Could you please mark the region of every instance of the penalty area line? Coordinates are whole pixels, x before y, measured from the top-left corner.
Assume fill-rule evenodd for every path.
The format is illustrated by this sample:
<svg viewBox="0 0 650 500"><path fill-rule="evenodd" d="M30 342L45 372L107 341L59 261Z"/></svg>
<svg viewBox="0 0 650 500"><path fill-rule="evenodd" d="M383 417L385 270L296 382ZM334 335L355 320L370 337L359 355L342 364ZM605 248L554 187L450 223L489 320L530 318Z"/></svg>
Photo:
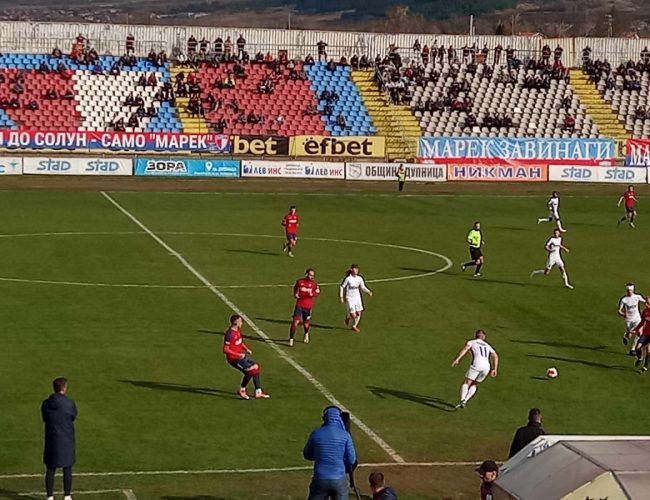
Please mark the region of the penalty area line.
<svg viewBox="0 0 650 500"><path fill-rule="evenodd" d="M299 466L258 468L238 469L209 469L187 470L162 470L140 471L88 472L78 472L73 475L77 477L143 476L201 475L252 474L313 471L313 465ZM358 465L359 468L412 467L453 467L476 466L481 461L469 461L447 462L443 461L421 462L407 462L393 462L363 463ZM7 474L0 475L0 479L16 479L41 478L44 474ZM84 493L116 492L120 491L133 493L132 490L116 490L105 490L89 491Z"/></svg>
<svg viewBox="0 0 650 500"><path fill-rule="evenodd" d="M99 489L97 490L75 490L74 495L102 494L111 493L122 493L127 500L138 500L132 489ZM43 495L43 491L38 491L36 492L31 492L17 493L18 496L30 496ZM56 492L54 493L62 495L64 492Z"/></svg>
<svg viewBox="0 0 650 500"><path fill-rule="evenodd" d="M179 253L171 247L136 217L116 201L108 193L101 191L102 196L134 223L144 231L165 250L174 257L210 291L234 312L240 316L251 328L280 357L295 369L323 395L327 401L343 410L349 412L351 421L381 448L385 451L394 462L401 463L405 461L393 448L335 397L328 389L300 364L280 347L271 341L270 337L223 293L195 268Z"/></svg>

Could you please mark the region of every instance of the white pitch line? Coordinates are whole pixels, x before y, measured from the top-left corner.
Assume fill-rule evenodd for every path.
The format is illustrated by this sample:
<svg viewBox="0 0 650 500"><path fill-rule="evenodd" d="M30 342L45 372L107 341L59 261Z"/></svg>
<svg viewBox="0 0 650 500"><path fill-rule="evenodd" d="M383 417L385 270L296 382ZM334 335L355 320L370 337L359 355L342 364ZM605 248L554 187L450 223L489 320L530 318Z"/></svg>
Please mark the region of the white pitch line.
<svg viewBox="0 0 650 500"><path fill-rule="evenodd" d="M198 475L254 474L311 471L314 465L303 465L301 466L277 467L259 468L237 469L209 469L187 470L162 470L140 471L119 471L97 472L75 472L74 476L79 477L148 476ZM480 463L480 461L434 462L399 462L369 463L359 464L358 468L408 467L445 467L474 466ZM42 478L44 474L10 474L0 475L0 479L23 479ZM123 491L121 490L107 490L110 491Z"/></svg>
<svg viewBox="0 0 650 500"><path fill-rule="evenodd" d="M453 263L447 256L436 252L419 248L385 243L328 238L305 237L301 240L356 244L396 249L424 254L436 257L445 261L445 266L432 271L410 275L366 280L369 283L384 283L409 280L431 276L443 272L452 267ZM18 278L12 277L0 277L0 281L10 282L73 286L100 287L131 288L176 289L203 289L207 286L199 285L173 285L151 284L122 283L87 282ZM34 237L65 235L63 236L96 235L147 235L144 231L136 232L79 232L16 234L0 234L0 238L36 236ZM163 234L197 236L218 236L285 239L283 236L211 232L183 232L169 231L158 233ZM292 284L282 283L280 284L226 285L214 285L221 289L285 288L293 287ZM339 281L329 283L319 283L319 286L339 286Z"/></svg>
<svg viewBox="0 0 650 500"><path fill-rule="evenodd" d="M74 495L94 494L115 493L124 493L132 490L112 489L100 489L96 490L75 490ZM43 491L32 492L17 493L18 496L28 496L43 495ZM64 492L56 492L54 493L62 495ZM76 476L78 474L73 474ZM41 474L39 477L43 475Z"/></svg>
<svg viewBox="0 0 650 500"><path fill-rule="evenodd" d="M198 271L180 254L172 248L137 218L106 193L102 191L102 195L134 223L143 230L162 247L173 256L192 274L225 304L243 319L253 330L260 337L265 340L268 346L302 375L332 404L350 413L350 420L388 454L393 461L400 463L405 461L393 448L368 426L351 412L320 382L309 372L276 344L272 342L269 336L260 328L223 293Z"/></svg>

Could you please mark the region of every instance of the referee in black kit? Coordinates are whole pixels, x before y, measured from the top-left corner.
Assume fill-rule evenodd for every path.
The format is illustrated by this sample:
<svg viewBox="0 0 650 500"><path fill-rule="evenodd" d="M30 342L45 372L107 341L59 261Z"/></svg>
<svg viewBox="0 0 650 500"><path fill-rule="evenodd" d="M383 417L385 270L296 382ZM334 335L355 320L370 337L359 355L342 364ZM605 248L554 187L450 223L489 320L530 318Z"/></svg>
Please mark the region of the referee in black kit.
<svg viewBox="0 0 650 500"><path fill-rule="evenodd" d="M467 241L469 245L470 256L472 260L465 263L461 264L461 270L464 272L468 267L477 266L473 277L480 277L481 275L480 271L484 262L484 258L481 249L484 242L481 230L481 223L477 221L474 223L474 227L468 232Z"/></svg>

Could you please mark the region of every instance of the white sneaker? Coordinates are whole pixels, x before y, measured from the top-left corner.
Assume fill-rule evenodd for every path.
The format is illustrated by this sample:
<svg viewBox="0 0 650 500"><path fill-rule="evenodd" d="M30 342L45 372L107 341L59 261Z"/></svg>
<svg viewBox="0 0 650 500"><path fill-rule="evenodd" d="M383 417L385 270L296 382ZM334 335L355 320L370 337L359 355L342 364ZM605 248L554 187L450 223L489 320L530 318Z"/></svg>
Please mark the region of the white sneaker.
<svg viewBox="0 0 650 500"><path fill-rule="evenodd" d="M306 333L304 336L304 343L309 343L310 339L309 333Z"/></svg>
<svg viewBox="0 0 650 500"><path fill-rule="evenodd" d="M46 496L46 500L54 500L54 496L48 496L47 498Z"/></svg>
<svg viewBox="0 0 650 500"><path fill-rule="evenodd" d="M565 287L570 289L574 289L574 287L570 284L565 284Z"/></svg>
<svg viewBox="0 0 650 500"><path fill-rule="evenodd" d="M565 229L560 229L561 234L562 233L566 233L568 231Z"/></svg>

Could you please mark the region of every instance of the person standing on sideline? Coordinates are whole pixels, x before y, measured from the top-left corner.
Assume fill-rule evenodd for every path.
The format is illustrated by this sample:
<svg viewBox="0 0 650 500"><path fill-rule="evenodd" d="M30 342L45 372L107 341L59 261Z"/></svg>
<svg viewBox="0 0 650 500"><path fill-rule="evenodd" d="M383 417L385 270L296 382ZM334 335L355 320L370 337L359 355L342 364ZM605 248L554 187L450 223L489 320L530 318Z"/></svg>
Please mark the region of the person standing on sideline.
<svg viewBox="0 0 650 500"><path fill-rule="evenodd" d="M407 174L406 169L403 164L400 164L396 172L396 176L398 179L398 188L399 192L402 192L405 184Z"/></svg>
<svg viewBox="0 0 650 500"><path fill-rule="evenodd" d="M347 472L356 462L356 451L351 435L346 429L341 414L341 410L335 406L328 406L323 413L323 425L311 432L302 454L306 460L314 461L314 473L309 488L308 500L323 500L331 498L333 500L347 500L349 491Z"/></svg>
<svg viewBox="0 0 650 500"><path fill-rule="evenodd" d="M74 422L77 416L77 409L74 401L66 396L68 381L62 377L53 380L53 387L54 393L44 400L41 406L41 413L45 428L44 461L46 468L45 481L47 500L54 500L54 477L57 468L63 468L64 500L72 500L71 494L72 486L72 468L76 461L75 448L75 435Z"/></svg>
<svg viewBox="0 0 650 500"><path fill-rule="evenodd" d="M372 495L373 500L397 500L398 498L396 491L391 487L386 486L383 473L379 471L373 471L369 477L369 481L371 489L373 496Z"/></svg>
<svg viewBox="0 0 650 500"><path fill-rule="evenodd" d="M532 408L529 412L527 425L518 428L514 436L509 453L508 458L512 458L516 454L528 444L541 435L545 435L546 433L542 426L542 417L541 410L537 408Z"/></svg>
<svg viewBox="0 0 650 500"><path fill-rule="evenodd" d="M481 223L477 221L474 224L473 229L469 231L467 238L471 260L465 263L461 264L461 269L463 272L469 267L476 266L474 277L480 277L481 275L480 271L484 261L484 257L482 253L481 248L484 242L481 230Z"/></svg>
<svg viewBox="0 0 650 500"><path fill-rule="evenodd" d="M480 500L493 500L492 487L498 476L498 466L493 460L486 460L476 469L482 480L480 491Z"/></svg>

